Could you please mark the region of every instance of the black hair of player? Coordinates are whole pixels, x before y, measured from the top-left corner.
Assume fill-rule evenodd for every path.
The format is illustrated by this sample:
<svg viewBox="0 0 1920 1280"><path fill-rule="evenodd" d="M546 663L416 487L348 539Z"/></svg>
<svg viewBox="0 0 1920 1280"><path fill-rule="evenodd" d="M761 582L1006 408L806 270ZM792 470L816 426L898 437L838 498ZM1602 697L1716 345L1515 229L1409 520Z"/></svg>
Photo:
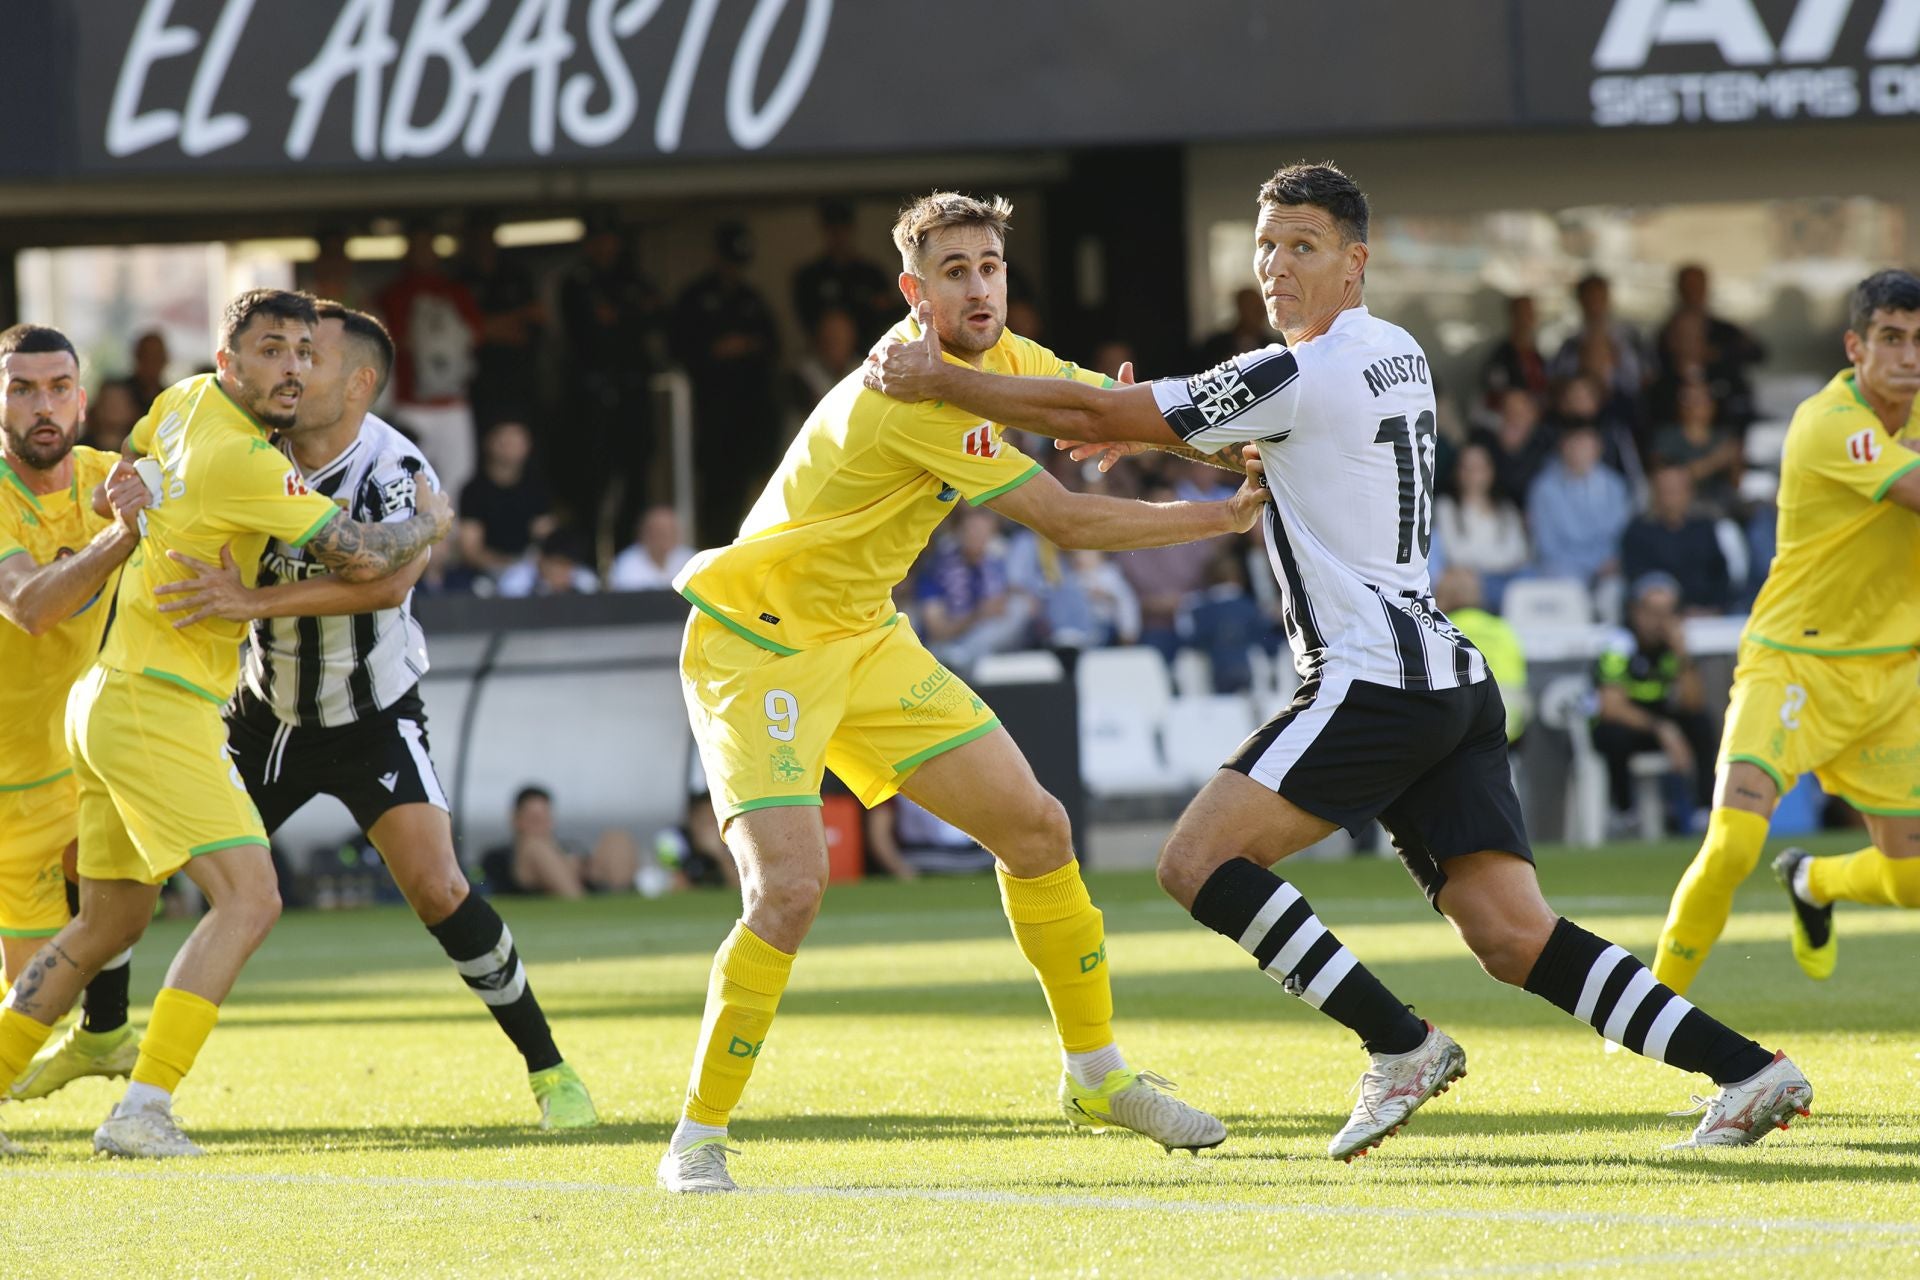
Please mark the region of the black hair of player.
<svg viewBox="0 0 1920 1280"><path fill-rule="evenodd" d="M353 309L334 301L321 300L315 303L316 322L330 320L339 321L348 340L359 343L371 358L367 361L377 374L374 396L377 400L385 389L396 358L396 348L389 331L380 319L369 313Z"/></svg>
<svg viewBox="0 0 1920 1280"><path fill-rule="evenodd" d="M528 802L535 800L546 801L550 806L552 800L551 793L544 787L537 785L528 785L523 787L516 793L513 804L513 812L517 815Z"/></svg>
<svg viewBox="0 0 1920 1280"><path fill-rule="evenodd" d="M1849 307L1849 329L1860 338L1866 338L1875 313L1880 310L1897 311L1920 311L1920 278L1904 270L1888 269L1876 273L1861 281L1852 292Z"/></svg>
<svg viewBox="0 0 1920 1280"><path fill-rule="evenodd" d="M79 362L77 351L68 337L61 331L52 327L29 323L18 323L0 332L0 358L16 354L38 354L64 351L75 359L76 368Z"/></svg>
<svg viewBox="0 0 1920 1280"><path fill-rule="evenodd" d="M1280 168L1260 187L1258 199L1261 204L1315 207L1331 216L1340 230L1345 243L1368 242L1370 209L1367 197L1350 177L1331 163L1312 164L1302 162Z"/></svg>
<svg viewBox="0 0 1920 1280"><path fill-rule="evenodd" d="M235 343L257 316L304 323L310 328L317 323L315 300L310 294L267 288L257 288L242 292L229 301L222 314L219 335L220 350L236 351Z"/></svg>

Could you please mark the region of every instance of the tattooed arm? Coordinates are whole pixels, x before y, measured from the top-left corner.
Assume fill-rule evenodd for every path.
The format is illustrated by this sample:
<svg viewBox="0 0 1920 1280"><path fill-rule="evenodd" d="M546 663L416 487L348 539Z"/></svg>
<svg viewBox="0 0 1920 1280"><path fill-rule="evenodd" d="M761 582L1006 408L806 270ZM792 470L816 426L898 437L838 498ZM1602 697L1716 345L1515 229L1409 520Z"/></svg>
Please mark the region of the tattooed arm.
<svg viewBox="0 0 1920 1280"><path fill-rule="evenodd" d="M1257 461L1258 453L1239 443L1231 443L1212 453L1203 452L1185 444L1168 443L1148 444L1133 442L1114 442L1090 443L1059 439L1054 442L1057 449L1068 450L1073 461L1084 461L1098 457L1098 470L1104 473L1121 459L1149 451L1158 451L1243 475L1249 474L1249 458Z"/></svg>
<svg viewBox="0 0 1920 1280"><path fill-rule="evenodd" d="M452 508L446 496L422 484L418 495L419 513L404 521L389 523L364 523L351 520L344 513L334 518L305 544L305 550L343 581L361 583L374 581L390 576L415 560L424 549L444 539L452 524Z"/></svg>
<svg viewBox="0 0 1920 1280"><path fill-rule="evenodd" d="M1154 450L1243 475L1248 474L1247 461L1241 443L1231 443L1212 453L1207 453L1183 444L1159 444L1148 446Z"/></svg>

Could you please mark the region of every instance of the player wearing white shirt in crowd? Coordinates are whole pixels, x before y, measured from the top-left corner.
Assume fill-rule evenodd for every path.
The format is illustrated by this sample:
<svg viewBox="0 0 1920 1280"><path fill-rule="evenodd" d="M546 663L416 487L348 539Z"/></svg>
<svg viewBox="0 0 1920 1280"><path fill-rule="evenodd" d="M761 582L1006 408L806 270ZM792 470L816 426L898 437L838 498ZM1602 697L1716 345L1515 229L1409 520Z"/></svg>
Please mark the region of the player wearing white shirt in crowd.
<svg viewBox="0 0 1920 1280"><path fill-rule="evenodd" d="M1369 204L1348 176L1325 164L1282 168L1259 191L1254 267L1271 324L1287 339L1194 377L1104 389L1059 380L988 375L943 358L929 324L918 341L876 347L868 383L902 400L942 400L971 414L1089 445L1074 457L1159 450L1239 470L1256 454L1273 493L1264 528L1302 686L1294 703L1255 733L1190 803L1159 858L1160 884L1200 922L1241 944L1282 987L1357 1032L1373 1057L1352 1116L1328 1150L1348 1160L1381 1142L1466 1069L1463 1050L1396 999L1319 921L1298 891L1267 868L1333 832L1379 819L1392 834L1404 864L1491 975L1541 996L1632 1051L1711 1077L1722 1087L1687 1145L1750 1144L1810 1106L1811 1088L1790 1061L1731 1031L1659 983L1632 955L1556 915L1541 895L1508 765L1503 704L1484 659L1434 605L1426 566L1431 535L1435 405L1428 362L1413 336L1363 307Z"/></svg>

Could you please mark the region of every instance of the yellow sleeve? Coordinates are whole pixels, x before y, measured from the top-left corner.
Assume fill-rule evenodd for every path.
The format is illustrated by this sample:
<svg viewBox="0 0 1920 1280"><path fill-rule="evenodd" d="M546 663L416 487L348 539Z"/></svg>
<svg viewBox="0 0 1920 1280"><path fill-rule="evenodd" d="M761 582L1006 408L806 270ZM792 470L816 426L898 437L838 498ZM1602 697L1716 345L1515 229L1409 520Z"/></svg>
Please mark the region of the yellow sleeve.
<svg viewBox="0 0 1920 1280"><path fill-rule="evenodd" d="M882 400L875 392L862 395L879 401L886 415L878 432L883 448L896 463L922 470L935 476L974 505L984 504L1040 474L1041 466L1002 439L998 426L945 405L900 403Z"/></svg>
<svg viewBox="0 0 1920 1280"><path fill-rule="evenodd" d="M1920 456L1890 435L1871 410L1857 404L1812 410L1809 416L1796 421L1790 435L1784 465L1838 483L1870 500L1879 502L1901 474L1920 466Z"/></svg>
<svg viewBox="0 0 1920 1280"><path fill-rule="evenodd" d="M1073 380L1097 387L1107 388L1115 385L1114 379L1096 371L1085 369L1058 356L1054 352L1035 342L1012 334L1009 349L1014 373L1023 376L1057 377Z"/></svg>
<svg viewBox="0 0 1920 1280"><path fill-rule="evenodd" d="M210 470L211 491L219 496L210 500L207 515L209 525L231 532L261 532L297 547L303 544L341 511L331 499L311 492L288 458L262 441L228 449Z"/></svg>
<svg viewBox="0 0 1920 1280"><path fill-rule="evenodd" d="M133 427L126 439L126 443L138 456L149 456L155 452L154 437L158 424L171 409L176 399L172 388L167 388L157 397L147 412Z"/></svg>

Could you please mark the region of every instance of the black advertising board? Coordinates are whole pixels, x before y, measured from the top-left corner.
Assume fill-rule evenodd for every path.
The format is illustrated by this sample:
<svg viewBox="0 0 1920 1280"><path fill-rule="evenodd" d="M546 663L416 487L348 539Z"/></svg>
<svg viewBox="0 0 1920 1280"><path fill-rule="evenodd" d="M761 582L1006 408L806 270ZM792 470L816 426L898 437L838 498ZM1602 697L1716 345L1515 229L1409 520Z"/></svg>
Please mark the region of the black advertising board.
<svg viewBox="0 0 1920 1280"><path fill-rule="evenodd" d="M0 163L9 174L253 173L645 163L774 155L822 156L1544 127L1683 126L1920 115L1920 0L1348 0L1338 5L1289 0L984 0L945 7L889 0L336 0L74 0L20 7L38 53L4 98L33 102L50 128Z"/></svg>

